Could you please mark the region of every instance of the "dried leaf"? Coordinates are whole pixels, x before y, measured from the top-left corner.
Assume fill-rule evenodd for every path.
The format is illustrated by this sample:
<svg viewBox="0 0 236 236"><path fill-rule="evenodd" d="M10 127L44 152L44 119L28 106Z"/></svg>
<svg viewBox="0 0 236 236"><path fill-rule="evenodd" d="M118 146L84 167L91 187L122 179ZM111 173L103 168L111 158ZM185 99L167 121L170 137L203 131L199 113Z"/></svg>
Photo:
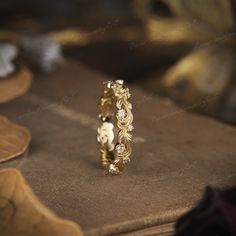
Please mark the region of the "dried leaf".
<svg viewBox="0 0 236 236"><path fill-rule="evenodd" d="M234 52L230 49L218 47L203 47L203 48L196 50L178 62L175 66L168 70L163 79L163 83L168 92L168 95L176 101L187 106L193 106L194 109L203 111L205 109L209 112L211 110L215 112L220 101L228 87L234 72L234 65L235 59Z"/></svg>
<svg viewBox="0 0 236 236"><path fill-rule="evenodd" d="M214 33L209 31L204 31L204 32L198 27L197 26L194 21L187 21L179 19L171 20L173 19L163 19L161 20L151 19L146 22L147 33L149 40L149 42L155 43L170 44L191 44L195 45L201 43L212 40L212 38L218 37L216 36L218 35Z"/></svg>
<svg viewBox="0 0 236 236"><path fill-rule="evenodd" d="M17 97L23 95L30 87L32 80L32 75L30 71L26 68L21 68L18 72L13 74L13 75L8 78L2 79L0 79L0 103L4 103L16 98Z"/></svg>
<svg viewBox="0 0 236 236"><path fill-rule="evenodd" d="M2 78L6 77L15 71L15 66L13 62L16 58L18 53L18 50L16 46L12 44L0 43L0 78Z"/></svg>
<svg viewBox="0 0 236 236"><path fill-rule="evenodd" d="M150 0L146 1L138 0L133 0L133 5L132 3L134 14L143 21L146 26L148 39L147 42L167 44L187 44L195 46L202 43L217 40L221 41L223 40L230 45L235 43L234 33L234 21L232 5L230 0L164 0L154 1ZM162 16L164 10L164 13L170 12L168 16Z"/></svg>
<svg viewBox="0 0 236 236"><path fill-rule="evenodd" d="M206 24L212 28L213 29L222 32L230 31L234 29L234 19L231 0L182 0L174 1L168 0L170 5L171 4L176 1L179 5L179 15L184 16L185 16L189 19L197 19L197 20Z"/></svg>
<svg viewBox="0 0 236 236"><path fill-rule="evenodd" d="M6 118L2 116L0 116L0 163L11 159L20 155L25 152L30 142L31 138L30 132L25 128L21 126L15 124L11 122Z"/></svg>
<svg viewBox="0 0 236 236"><path fill-rule="evenodd" d="M179 17L191 22L192 21L207 25L213 29L219 32L233 31L235 26L232 5L233 5L231 0L168 0L161 0L157 1L149 0L144 1L142 0L133 0L133 9L134 13L137 17L145 22L151 19L155 19L157 21L161 21L164 19L171 19L173 23L176 21L176 17ZM201 28L205 31L205 27Z"/></svg>
<svg viewBox="0 0 236 236"><path fill-rule="evenodd" d="M58 217L41 203L34 194L31 189L26 183L23 177L20 172L16 169L7 169L0 171L0 228L1 236L79 236L83 234L79 226L75 223L67 220L63 220Z"/></svg>

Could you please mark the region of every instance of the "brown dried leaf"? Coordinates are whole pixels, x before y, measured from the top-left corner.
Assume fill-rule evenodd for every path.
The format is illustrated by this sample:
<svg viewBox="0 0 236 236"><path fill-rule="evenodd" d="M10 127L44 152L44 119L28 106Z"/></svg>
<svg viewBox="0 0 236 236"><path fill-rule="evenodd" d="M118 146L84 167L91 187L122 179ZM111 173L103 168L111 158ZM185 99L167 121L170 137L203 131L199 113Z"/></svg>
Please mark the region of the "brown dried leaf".
<svg viewBox="0 0 236 236"><path fill-rule="evenodd" d="M187 44L191 44L195 45L201 43L212 40L212 38L218 37L216 36L218 35L214 33L209 31L204 31L204 32L198 27L196 27L196 25L194 21L187 21L179 19L171 20L173 19L165 19L161 20L151 19L146 22L147 33L148 39L149 37L149 42L155 43L170 44L178 44L182 43Z"/></svg>
<svg viewBox="0 0 236 236"><path fill-rule="evenodd" d="M25 128L21 126L15 124L11 122L6 118L4 116L0 116L0 163L11 159L18 156L23 153L24 153L26 149L27 149L30 142L31 138L30 132Z"/></svg>
<svg viewBox="0 0 236 236"><path fill-rule="evenodd" d="M194 22L203 23L215 30L221 32L231 31L234 30L234 19L232 5L233 5L231 0L168 0L161 0L157 1L149 0L144 1L142 0L133 0L132 3L134 13L137 17L145 22L151 19L155 19L157 21L161 21L165 19L171 19L173 23L176 21L176 17L179 17L185 19L189 22L194 21ZM203 31L206 31L205 27L203 27ZM164 12L164 17L162 16Z"/></svg>
<svg viewBox="0 0 236 236"><path fill-rule="evenodd" d="M32 73L26 68L22 68L16 73L15 73L11 76L9 78L3 79L0 80L0 103L4 103L14 99L24 94L30 87L32 80Z"/></svg>
<svg viewBox="0 0 236 236"><path fill-rule="evenodd" d="M176 101L186 106L202 111L207 110L207 112L216 111L222 97L228 87L234 73L235 56L233 50L220 47L204 47L194 51L179 61L175 66L168 70L163 79L164 87L167 89L168 95Z"/></svg>
<svg viewBox="0 0 236 236"><path fill-rule="evenodd" d="M1 236L79 236L83 234L79 226L75 223L67 220L63 220L58 217L41 203L34 194L31 189L26 183L23 177L20 172L16 169L7 169L0 171L0 228Z"/></svg>
<svg viewBox="0 0 236 236"><path fill-rule="evenodd" d="M186 17L189 19L195 19L208 25L213 29L221 32L232 31L234 28L234 19L231 0L182 0L174 1L168 0L169 4L173 4L173 2L177 2L178 7L177 11L181 17L182 16Z"/></svg>

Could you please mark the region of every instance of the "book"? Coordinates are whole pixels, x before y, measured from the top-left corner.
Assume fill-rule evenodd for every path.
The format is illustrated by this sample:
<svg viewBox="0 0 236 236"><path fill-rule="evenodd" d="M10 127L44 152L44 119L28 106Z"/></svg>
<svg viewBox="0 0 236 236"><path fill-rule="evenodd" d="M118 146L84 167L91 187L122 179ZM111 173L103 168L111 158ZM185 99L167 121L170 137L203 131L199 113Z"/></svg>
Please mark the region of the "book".
<svg viewBox="0 0 236 236"><path fill-rule="evenodd" d="M236 128L207 117L191 113L191 108L183 109L164 101L154 94L150 94L134 85L129 85L134 116L134 139L131 161L126 167L123 174L116 176L106 175L100 164L99 146L96 140L96 130L99 122L97 116L99 112L98 103L103 91L103 81L116 80L76 61L68 61L59 69L52 73L36 75L30 92L20 98L1 106L1 114L6 116L13 121L30 129L32 136L32 141L28 152L22 157L3 164L0 168L15 167L21 171L38 197L50 208L60 216L72 220L80 225L86 235L173 235L175 222L181 215L193 207L201 197L205 187L209 185L223 188L235 185Z"/></svg>

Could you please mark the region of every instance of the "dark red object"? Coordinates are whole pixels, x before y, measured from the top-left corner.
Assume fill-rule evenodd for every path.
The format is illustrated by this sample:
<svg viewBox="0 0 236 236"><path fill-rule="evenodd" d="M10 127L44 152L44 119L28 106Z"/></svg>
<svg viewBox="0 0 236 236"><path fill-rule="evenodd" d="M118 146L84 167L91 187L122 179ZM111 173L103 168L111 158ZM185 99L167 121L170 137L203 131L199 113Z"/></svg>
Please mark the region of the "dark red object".
<svg viewBox="0 0 236 236"><path fill-rule="evenodd" d="M207 187L204 194L203 198L197 206L187 213L180 218L177 222L176 227L176 231L175 236L236 236L236 188L234 188L222 191L218 189Z"/></svg>

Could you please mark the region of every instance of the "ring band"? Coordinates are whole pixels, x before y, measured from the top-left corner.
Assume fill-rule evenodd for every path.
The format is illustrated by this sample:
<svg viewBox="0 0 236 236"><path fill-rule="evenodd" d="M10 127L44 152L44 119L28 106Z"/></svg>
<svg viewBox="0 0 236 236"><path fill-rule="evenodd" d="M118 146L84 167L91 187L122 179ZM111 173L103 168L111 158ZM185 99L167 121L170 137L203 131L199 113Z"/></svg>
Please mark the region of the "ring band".
<svg viewBox="0 0 236 236"><path fill-rule="evenodd" d="M134 129L132 124L133 120L133 115L131 111L132 107L131 103L128 101L130 97L129 89L123 85L123 80L118 80L114 82L110 81L104 83L104 92L101 98L99 106L100 108L100 113L99 117L101 121L101 125L98 127L97 132L98 132L97 139L101 146L100 153L101 151L101 159L102 165L109 173L114 174L118 174L122 172L125 164L127 164L130 160L130 156L132 151L131 147L132 135L129 133ZM113 123L115 116L117 121L117 130L113 131L114 127ZM117 137L115 141L115 133Z"/></svg>

